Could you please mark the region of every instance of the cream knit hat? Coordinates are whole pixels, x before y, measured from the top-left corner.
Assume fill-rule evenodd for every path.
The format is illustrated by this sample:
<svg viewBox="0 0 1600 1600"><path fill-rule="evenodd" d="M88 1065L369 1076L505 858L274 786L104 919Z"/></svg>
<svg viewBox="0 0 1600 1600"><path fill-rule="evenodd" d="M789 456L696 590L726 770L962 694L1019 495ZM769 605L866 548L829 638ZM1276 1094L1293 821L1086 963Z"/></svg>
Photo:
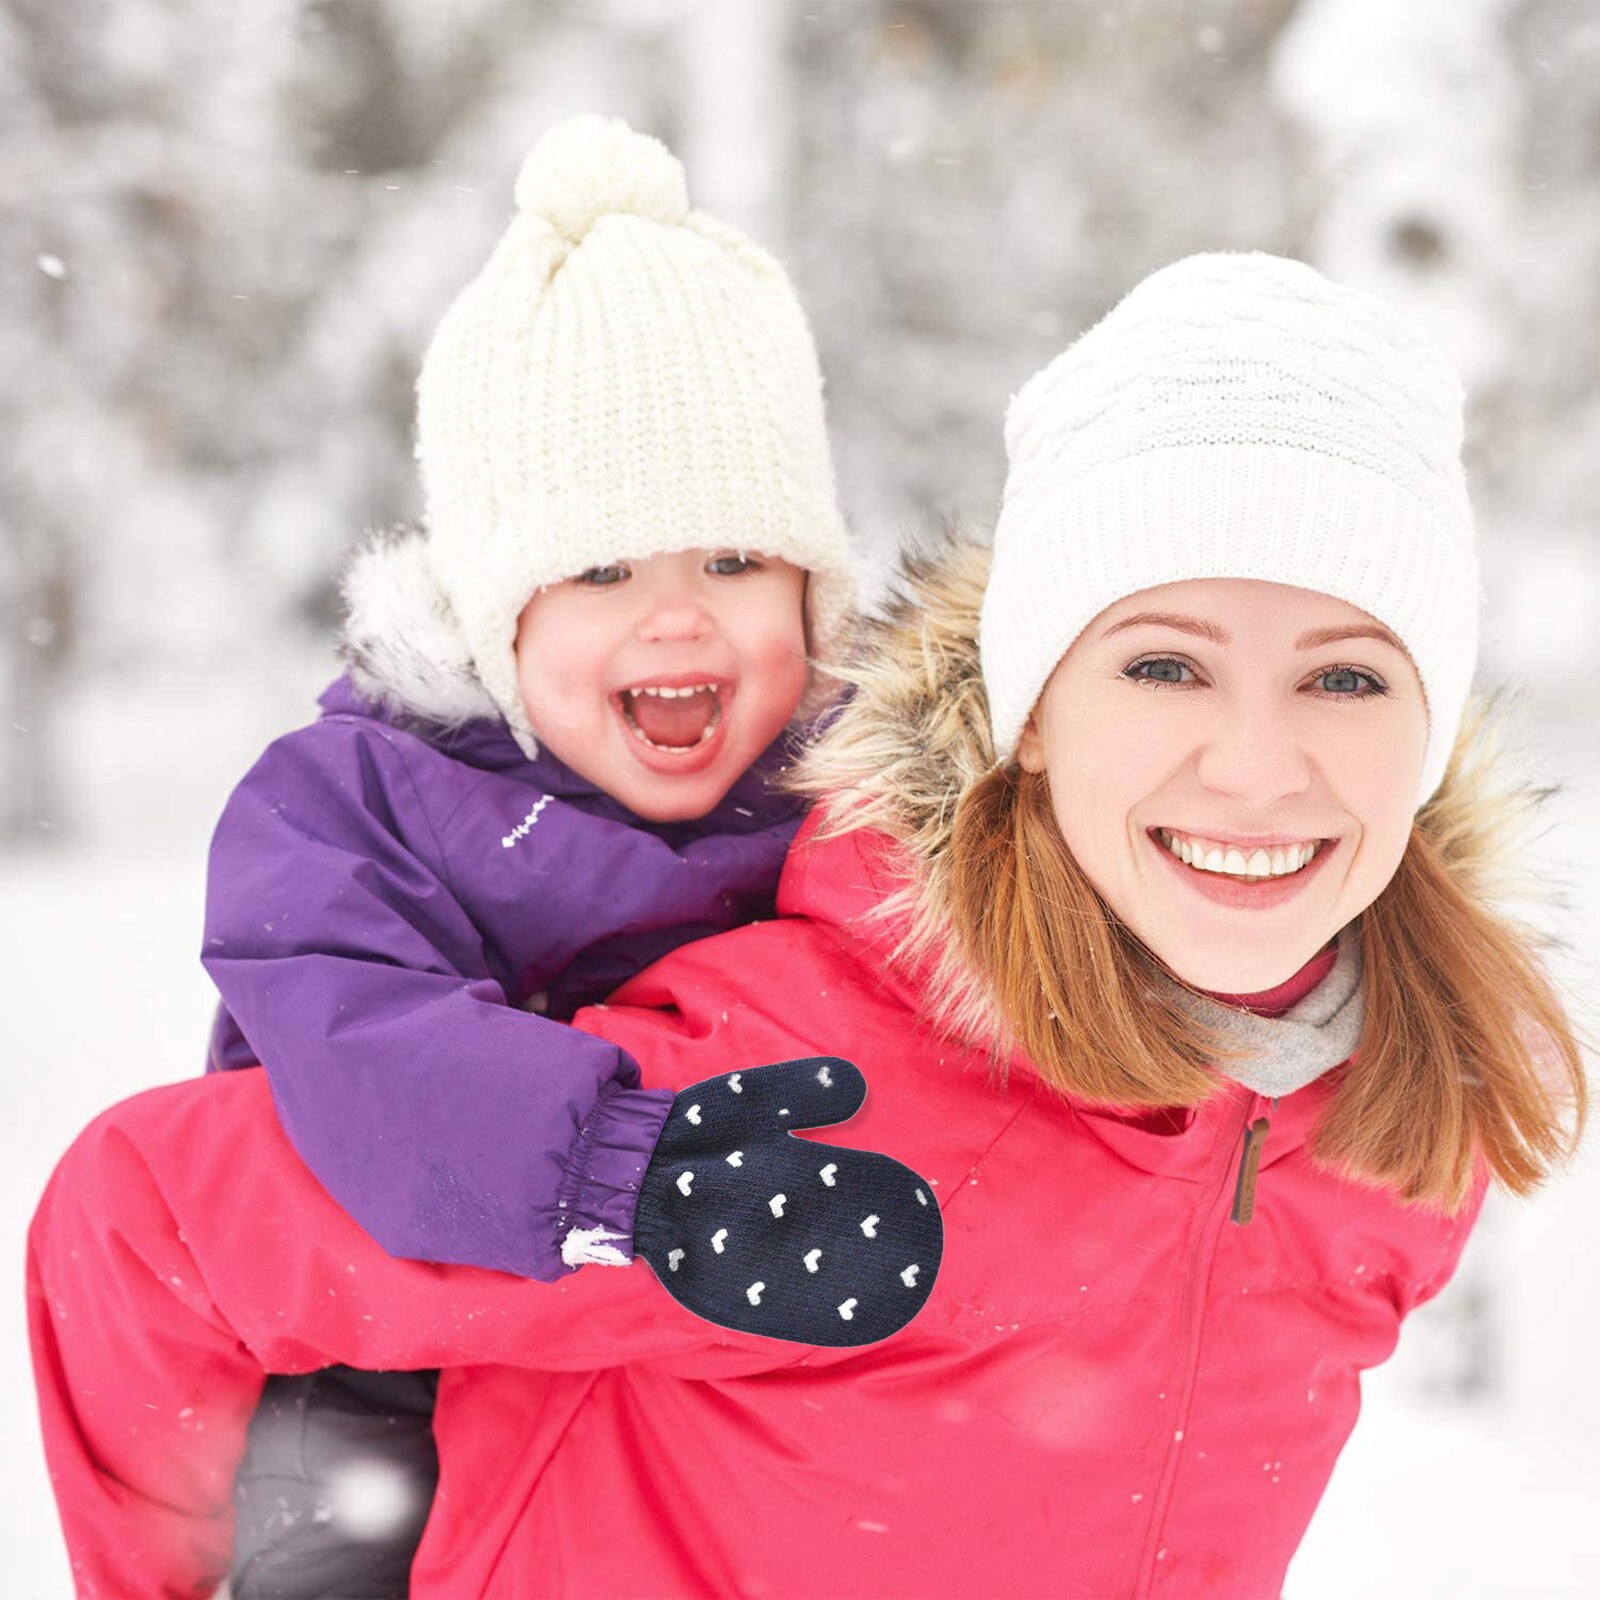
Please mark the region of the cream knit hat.
<svg viewBox="0 0 1600 1600"><path fill-rule="evenodd" d="M1417 806L1429 799L1444 776L1476 659L1480 591L1471 513L1461 465L1462 389L1445 356L1378 297L1335 285L1303 263L1258 253L1192 255L1152 274L1016 394L1005 419L1008 473L980 626L980 646L997 756L1010 761L1029 713L1058 661L1086 625L1112 602L1155 585L1206 576L1262 579L1324 592L1365 610L1389 627L1407 647L1424 688L1430 720Z"/></svg>
<svg viewBox="0 0 1600 1600"><path fill-rule="evenodd" d="M486 689L526 751L538 750L518 689L513 645L518 615L535 590L599 565L697 547L738 547L786 559L807 570L808 634L813 654L826 659L854 602L854 562L837 505L816 354L804 315L779 263L734 229L688 207L683 169L662 143L592 114L550 129L527 156L515 188L516 216L489 261L451 306L432 339L419 376L417 448L425 499L429 560Z"/></svg>

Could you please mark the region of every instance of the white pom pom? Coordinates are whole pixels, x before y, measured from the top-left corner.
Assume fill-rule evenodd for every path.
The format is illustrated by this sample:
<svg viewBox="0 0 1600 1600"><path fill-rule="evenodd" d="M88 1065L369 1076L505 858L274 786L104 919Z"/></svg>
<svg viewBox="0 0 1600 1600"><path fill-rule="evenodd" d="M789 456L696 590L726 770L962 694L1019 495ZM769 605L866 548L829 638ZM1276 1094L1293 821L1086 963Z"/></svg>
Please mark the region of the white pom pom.
<svg viewBox="0 0 1600 1600"><path fill-rule="evenodd" d="M622 120L586 114L556 125L539 140L524 161L514 192L518 210L542 217L561 235L576 244L602 216L619 212L670 224L682 222L689 209L683 166L660 141L632 130Z"/></svg>

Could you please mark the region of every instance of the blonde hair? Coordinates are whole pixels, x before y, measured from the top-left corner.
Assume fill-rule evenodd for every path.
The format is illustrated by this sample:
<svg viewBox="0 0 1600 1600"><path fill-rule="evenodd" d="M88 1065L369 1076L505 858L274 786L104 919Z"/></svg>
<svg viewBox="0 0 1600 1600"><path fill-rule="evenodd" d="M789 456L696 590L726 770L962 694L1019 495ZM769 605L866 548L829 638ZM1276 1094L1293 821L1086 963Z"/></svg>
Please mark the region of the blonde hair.
<svg viewBox="0 0 1600 1600"><path fill-rule="evenodd" d="M1405 1199L1457 1210L1468 1197L1480 1156L1503 1188L1524 1195L1576 1147L1588 1106L1581 1050L1594 1044L1574 1023L1539 954L1555 941L1496 907L1491 892L1514 835L1555 789L1525 787L1496 794L1491 783L1506 718L1502 697L1470 698L1441 788L1419 814L1392 881L1359 918L1367 1009L1358 1049L1341 1072L1310 1149L1317 1160L1350 1176L1393 1188ZM956 811L949 840L948 918L957 946L990 987L1007 1030L1045 1081L1082 1099L1130 1107L1193 1106L1221 1087L1215 1069L1240 1053L1155 992L1156 959L1105 903L1069 852L1053 814L1046 776L995 766L966 791Z"/></svg>

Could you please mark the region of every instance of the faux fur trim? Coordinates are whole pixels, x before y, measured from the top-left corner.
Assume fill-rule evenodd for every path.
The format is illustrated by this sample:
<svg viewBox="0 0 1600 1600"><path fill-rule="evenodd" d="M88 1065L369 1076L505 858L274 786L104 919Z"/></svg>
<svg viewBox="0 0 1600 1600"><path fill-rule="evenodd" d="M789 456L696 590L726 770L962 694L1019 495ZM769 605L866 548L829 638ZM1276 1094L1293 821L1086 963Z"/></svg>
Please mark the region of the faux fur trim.
<svg viewBox="0 0 1600 1600"><path fill-rule="evenodd" d="M947 530L930 548L903 554L881 617L863 618L837 675L855 691L824 736L803 756L790 775L791 784L826 809L819 836L828 837L863 827L881 832L907 848L913 874L871 914L904 930L890 960L930 975L917 985L930 1020L948 1035L997 1051L1007 1049L999 1007L988 984L966 964L947 936L951 890L949 843L959 799L995 764L977 643L978 614L990 564L990 549Z"/></svg>
<svg viewBox="0 0 1600 1600"><path fill-rule="evenodd" d="M478 676L463 634L428 562L425 537L419 528L403 526L369 533L346 561L340 584L346 612L336 646L358 692L392 711L447 725L501 715Z"/></svg>
<svg viewBox="0 0 1600 1600"><path fill-rule="evenodd" d="M827 808L823 836L863 827L881 831L905 847L913 868L907 883L872 914L904 930L891 959L917 971L929 1018L943 1031L986 1049L1008 1051L998 1005L987 983L956 952L947 936L951 895L950 838L959 801L995 764L977 643L978 615L991 558L988 547L947 529L929 548L904 556L881 617L862 619L839 676L855 687L852 699L791 774L793 786ZM1516 699L1502 692L1470 695L1445 777L1418 817L1467 897L1502 908L1567 904L1567 896L1527 863L1522 851L1542 807L1558 789L1531 783L1503 738ZM1536 925L1521 924L1538 945L1551 944Z"/></svg>

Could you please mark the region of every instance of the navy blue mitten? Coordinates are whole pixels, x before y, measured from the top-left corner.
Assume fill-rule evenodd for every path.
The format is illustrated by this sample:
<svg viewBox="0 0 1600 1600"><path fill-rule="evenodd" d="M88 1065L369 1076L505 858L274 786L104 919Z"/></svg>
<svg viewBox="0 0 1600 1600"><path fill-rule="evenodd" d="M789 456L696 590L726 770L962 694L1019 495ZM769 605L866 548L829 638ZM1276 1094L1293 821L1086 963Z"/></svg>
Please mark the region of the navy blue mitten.
<svg viewBox="0 0 1600 1600"><path fill-rule="evenodd" d="M818 1057L777 1063L710 1078L677 1093L642 1182L633 1243L675 1299L699 1317L737 1331L813 1345L842 1347L872 1344L901 1330L927 1301L937 1275L943 1244L942 1220L933 1188L913 1170L886 1155L789 1137L792 1131L844 1122L862 1106L868 1086L859 1068L840 1058Z"/></svg>

